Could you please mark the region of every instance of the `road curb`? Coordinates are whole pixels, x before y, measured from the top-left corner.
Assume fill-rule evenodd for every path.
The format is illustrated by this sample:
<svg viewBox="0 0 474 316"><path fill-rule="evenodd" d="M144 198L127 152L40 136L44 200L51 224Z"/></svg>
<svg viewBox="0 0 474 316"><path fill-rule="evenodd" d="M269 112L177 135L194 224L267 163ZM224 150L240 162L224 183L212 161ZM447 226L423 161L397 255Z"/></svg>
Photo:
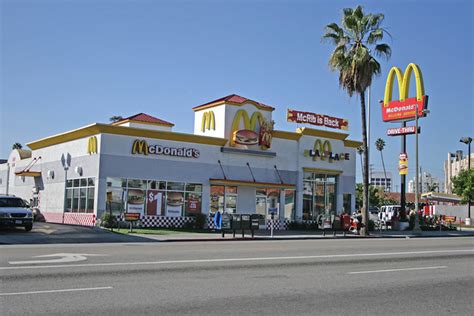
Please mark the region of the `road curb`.
<svg viewBox="0 0 474 316"><path fill-rule="evenodd" d="M312 236L304 237L278 237L274 238L270 237L243 238L241 237L229 239L220 239L198 238L167 239L160 240L156 240L156 242L165 242L163 243L172 242L215 242L238 241L245 241L249 242L256 241L277 241L300 240L316 240L355 239L405 239L428 238L449 238L470 237L474 237L474 234L470 234L468 235L460 235L438 236L435 235L419 236L402 235L398 236L393 235L385 236L326 236L316 237Z"/></svg>

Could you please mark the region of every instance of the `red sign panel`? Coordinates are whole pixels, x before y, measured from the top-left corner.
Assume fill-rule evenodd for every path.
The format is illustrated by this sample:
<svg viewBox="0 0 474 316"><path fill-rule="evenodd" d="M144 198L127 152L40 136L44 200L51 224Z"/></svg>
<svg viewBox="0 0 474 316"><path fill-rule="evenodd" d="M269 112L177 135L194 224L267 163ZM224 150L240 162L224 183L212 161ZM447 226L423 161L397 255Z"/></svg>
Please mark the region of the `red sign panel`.
<svg viewBox="0 0 474 316"><path fill-rule="evenodd" d="M140 218L141 214L139 213L124 213L124 217L125 221L138 221Z"/></svg>
<svg viewBox="0 0 474 316"><path fill-rule="evenodd" d="M403 101L396 100L389 102L387 106L384 106L382 101L382 116L384 122L403 121L414 120L416 115L416 105L418 104L418 117L424 117L425 115L422 111L427 108L428 100L428 96L422 96L421 100L417 100L417 97L412 98L408 98Z"/></svg>
<svg viewBox="0 0 474 316"><path fill-rule="evenodd" d="M414 126L406 126L408 127L391 128L387 130L387 135L390 136L397 136L402 135L415 134L416 127ZM418 128L418 133L420 133L420 128Z"/></svg>
<svg viewBox="0 0 474 316"><path fill-rule="evenodd" d="M340 118L332 117L320 114L310 113L312 112L304 112L293 110L288 109L287 114L287 121L290 122L302 123L306 124L310 124L318 126L323 126L337 129L348 130L349 125L348 120Z"/></svg>

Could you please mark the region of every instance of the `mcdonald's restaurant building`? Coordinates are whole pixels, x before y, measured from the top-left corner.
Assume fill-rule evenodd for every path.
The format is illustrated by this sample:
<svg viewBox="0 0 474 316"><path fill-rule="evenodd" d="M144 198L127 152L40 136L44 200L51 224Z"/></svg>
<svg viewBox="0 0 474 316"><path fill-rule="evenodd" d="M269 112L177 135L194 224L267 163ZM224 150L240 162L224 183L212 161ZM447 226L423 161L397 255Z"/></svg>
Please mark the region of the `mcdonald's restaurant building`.
<svg viewBox="0 0 474 316"><path fill-rule="evenodd" d="M196 214L202 213L208 216L209 227L213 227L212 218L216 212L260 214L269 219L271 213L275 214L277 228L285 229L291 221L314 221L319 214L332 214L355 210L356 148L362 143L347 139L349 134L309 128L297 128L295 132L275 129L272 117L274 111L273 107L236 95L231 95L193 108L195 117L193 134L174 132L172 123L141 113L110 124L96 123L28 143L29 150L13 150L6 161L0 164L0 193L14 194L36 205L50 222L84 225L94 225L105 211L122 217L125 212L141 213L142 226L181 226L191 221Z"/></svg>

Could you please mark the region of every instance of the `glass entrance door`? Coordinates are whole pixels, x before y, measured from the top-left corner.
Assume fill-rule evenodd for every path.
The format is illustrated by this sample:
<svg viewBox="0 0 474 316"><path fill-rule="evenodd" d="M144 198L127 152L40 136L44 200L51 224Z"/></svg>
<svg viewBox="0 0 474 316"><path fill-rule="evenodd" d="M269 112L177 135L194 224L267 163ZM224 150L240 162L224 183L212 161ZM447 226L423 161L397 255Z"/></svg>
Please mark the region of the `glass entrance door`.
<svg viewBox="0 0 474 316"><path fill-rule="evenodd" d="M303 202L303 220L316 220L319 215L331 215L336 214L336 198L337 176L333 175L318 174L312 173L305 173L303 187L304 187Z"/></svg>

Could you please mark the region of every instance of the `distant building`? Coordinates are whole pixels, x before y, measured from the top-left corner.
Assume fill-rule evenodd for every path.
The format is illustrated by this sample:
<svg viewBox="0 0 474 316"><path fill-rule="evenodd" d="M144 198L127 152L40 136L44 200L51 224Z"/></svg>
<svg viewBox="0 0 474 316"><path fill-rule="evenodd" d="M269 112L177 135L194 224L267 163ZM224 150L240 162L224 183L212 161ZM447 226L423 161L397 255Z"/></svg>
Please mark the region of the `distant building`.
<svg viewBox="0 0 474 316"><path fill-rule="evenodd" d="M423 172L423 173L419 175L419 185L420 193L431 192L444 192L444 185L440 180L440 179L431 175L431 173L425 172ZM414 178L408 182L408 192L411 193L415 193L415 178Z"/></svg>
<svg viewBox="0 0 474 316"><path fill-rule="evenodd" d="M452 194L453 187L452 184L452 178L457 176L461 170L467 169L468 165L468 156L463 157L463 151L459 150L455 154L451 153L448 153L448 159L444 163L444 172L445 176L444 181L444 193ZM474 153L472 153L470 158L471 160L471 169L474 169Z"/></svg>
<svg viewBox="0 0 474 316"><path fill-rule="evenodd" d="M387 171L386 176L387 177L385 180L385 175L383 171L375 171L371 173L370 178L370 185L372 185L378 187L383 188L385 192L391 192L392 190L392 182L393 184L392 177L392 173Z"/></svg>

